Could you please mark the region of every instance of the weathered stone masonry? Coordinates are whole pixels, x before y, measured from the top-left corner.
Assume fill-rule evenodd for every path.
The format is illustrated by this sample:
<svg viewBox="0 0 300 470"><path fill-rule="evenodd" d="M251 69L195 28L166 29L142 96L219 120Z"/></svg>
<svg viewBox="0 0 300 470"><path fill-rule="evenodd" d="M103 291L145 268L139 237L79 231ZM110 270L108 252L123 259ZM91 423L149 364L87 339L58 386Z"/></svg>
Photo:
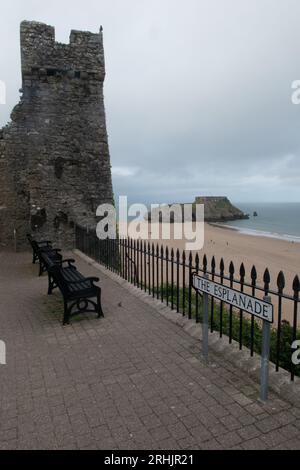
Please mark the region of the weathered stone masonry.
<svg viewBox="0 0 300 470"><path fill-rule="evenodd" d="M54 27L34 22L21 22L22 96L20 102L11 113L11 123L0 131L0 246L13 247L16 239L18 248L26 248L26 233L35 231L37 238L52 239L64 247L71 247L74 242L74 223L92 226L96 223L96 208L100 203L113 203L111 171L103 95L103 86L105 71L102 31L97 35L87 32L71 31L69 44L56 43Z"/></svg>

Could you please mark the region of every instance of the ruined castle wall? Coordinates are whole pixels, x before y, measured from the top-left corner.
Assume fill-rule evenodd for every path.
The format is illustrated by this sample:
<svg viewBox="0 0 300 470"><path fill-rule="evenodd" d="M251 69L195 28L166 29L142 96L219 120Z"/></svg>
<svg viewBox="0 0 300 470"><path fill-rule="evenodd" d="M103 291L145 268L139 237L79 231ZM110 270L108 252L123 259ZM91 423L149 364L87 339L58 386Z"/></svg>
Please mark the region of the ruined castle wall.
<svg viewBox="0 0 300 470"><path fill-rule="evenodd" d="M102 35L76 31L71 32L69 44L60 44L55 42L54 28L43 24L32 22L22 22L21 27L22 95L21 101L12 112L10 125L3 129L0 140L0 244L10 246L14 245L14 233L16 233L17 244L20 249L26 246L26 233L31 232L38 238L52 239L64 247L72 247L74 242L74 223L95 226L96 222L95 214L97 206L102 203L113 203L113 197L110 162L103 95L103 84L105 76L105 68Z"/></svg>

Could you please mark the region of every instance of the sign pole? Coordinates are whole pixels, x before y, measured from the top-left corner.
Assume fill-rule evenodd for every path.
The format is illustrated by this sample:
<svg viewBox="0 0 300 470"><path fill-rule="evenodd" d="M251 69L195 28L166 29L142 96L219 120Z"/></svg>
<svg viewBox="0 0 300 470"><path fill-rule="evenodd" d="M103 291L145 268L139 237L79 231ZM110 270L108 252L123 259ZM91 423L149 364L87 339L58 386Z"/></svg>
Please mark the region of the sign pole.
<svg viewBox="0 0 300 470"><path fill-rule="evenodd" d="M204 358L207 363L208 361L208 342L209 322L209 308L208 295L205 291L203 294L203 314L202 335L202 353ZM208 275L203 276L207 279L208 279Z"/></svg>
<svg viewBox="0 0 300 470"><path fill-rule="evenodd" d="M260 395L260 399L262 402L266 402L268 398L269 373L269 366L270 346L270 342L271 324L264 320L263 323L262 344L261 365L261 380ZM271 299L270 296L265 296L264 299L265 302L271 303Z"/></svg>

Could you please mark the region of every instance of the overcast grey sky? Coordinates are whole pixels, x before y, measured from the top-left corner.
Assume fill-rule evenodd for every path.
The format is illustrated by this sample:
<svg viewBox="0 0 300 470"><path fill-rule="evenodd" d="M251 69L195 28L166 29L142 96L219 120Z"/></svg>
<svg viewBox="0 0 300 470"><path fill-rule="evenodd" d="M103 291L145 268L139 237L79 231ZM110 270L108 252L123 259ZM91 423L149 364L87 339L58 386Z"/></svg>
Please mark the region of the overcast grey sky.
<svg viewBox="0 0 300 470"><path fill-rule="evenodd" d="M0 79L7 83L7 105L0 105L0 126L8 121L11 109L19 101L20 75L19 24L24 19L44 22L55 26L57 41L68 42L71 28L97 32L103 24L107 74L105 85L105 99L115 194L126 194L136 202L191 202L195 195L226 195L236 202L249 201L300 201L300 107L291 103L291 83L300 77L300 1L296 0L59 0L48 2L33 0L11 0L1 4L0 27Z"/></svg>

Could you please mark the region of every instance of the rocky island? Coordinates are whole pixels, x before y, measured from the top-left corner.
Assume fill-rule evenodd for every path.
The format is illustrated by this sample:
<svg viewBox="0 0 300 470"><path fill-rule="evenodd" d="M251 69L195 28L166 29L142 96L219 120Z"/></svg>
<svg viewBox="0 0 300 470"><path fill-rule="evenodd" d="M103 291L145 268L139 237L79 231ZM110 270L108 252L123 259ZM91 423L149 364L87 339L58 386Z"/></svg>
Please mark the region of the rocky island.
<svg viewBox="0 0 300 470"><path fill-rule="evenodd" d="M197 197L195 200L195 204L204 204L205 208L205 222L221 222L232 221L236 220L249 219L249 215L244 213L240 209L233 205L227 197Z"/></svg>
<svg viewBox="0 0 300 470"><path fill-rule="evenodd" d="M200 197L196 197L194 202L192 203L193 207L193 222L195 219L196 209L196 204L204 204L205 218L205 222L215 223L220 222L224 222L245 219L249 219L249 216L233 205L227 197L212 197L202 196ZM162 220L161 212L161 208L156 208L149 212L147 216L149 221L153 218L157 219L159 213L159 220ZM174 215L171 211L171 222L174 222ZM180 204L182 207L183 209L183 204ZM172 207L169 204L168 207Z"/></svg>

